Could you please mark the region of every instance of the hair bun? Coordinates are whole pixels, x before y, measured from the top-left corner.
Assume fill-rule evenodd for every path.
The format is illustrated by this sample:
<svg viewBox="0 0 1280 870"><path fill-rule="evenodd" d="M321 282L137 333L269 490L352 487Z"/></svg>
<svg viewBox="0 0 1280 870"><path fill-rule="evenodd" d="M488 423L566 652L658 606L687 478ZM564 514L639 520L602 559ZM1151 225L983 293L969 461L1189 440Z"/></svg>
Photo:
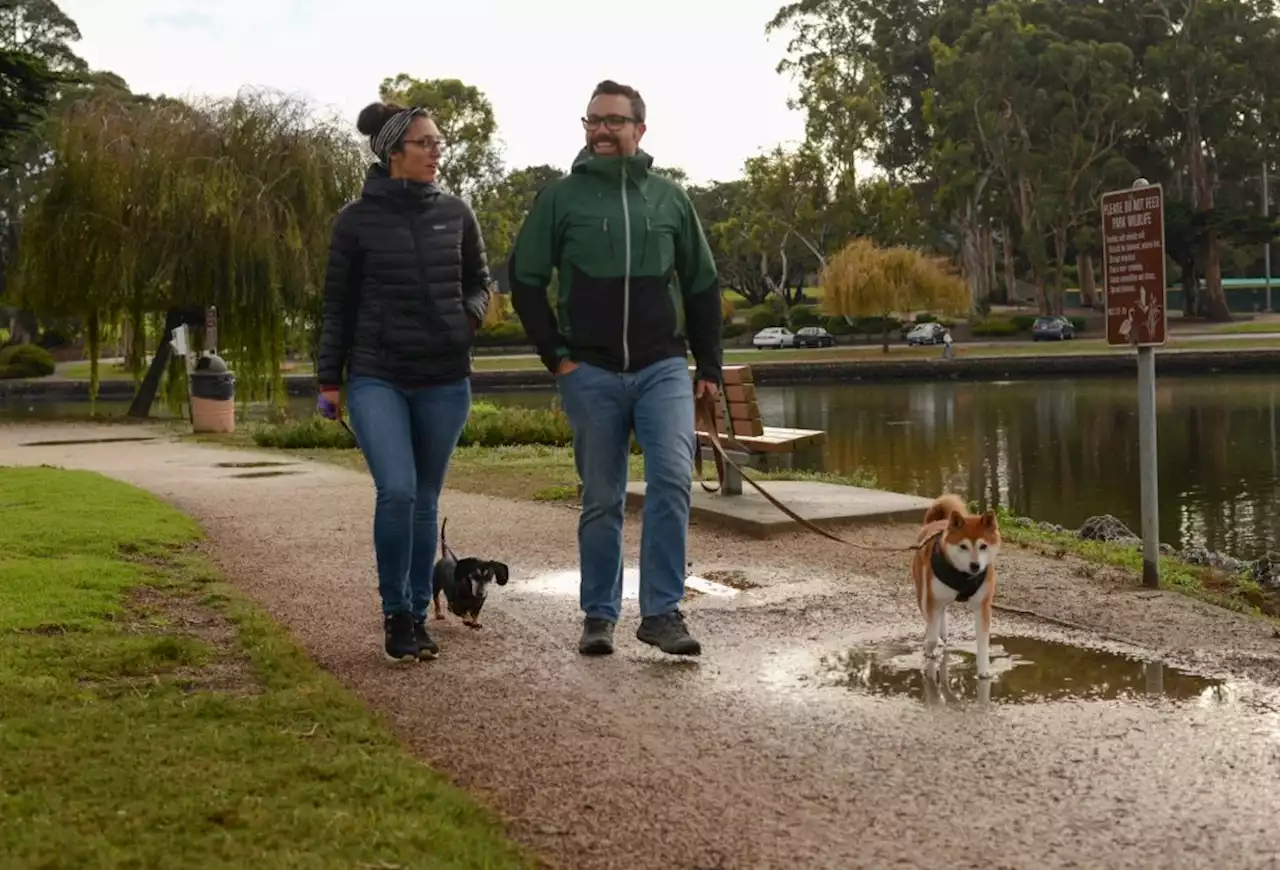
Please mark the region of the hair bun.
<svg viewBox="0 0 1280 870"><path fill-rule="evenodd" d="M403 109L399 105L392 103L375 102L366 106L360 113L357 120L357 128L363 135L374 137L380 132L390 118Z"/></svg>

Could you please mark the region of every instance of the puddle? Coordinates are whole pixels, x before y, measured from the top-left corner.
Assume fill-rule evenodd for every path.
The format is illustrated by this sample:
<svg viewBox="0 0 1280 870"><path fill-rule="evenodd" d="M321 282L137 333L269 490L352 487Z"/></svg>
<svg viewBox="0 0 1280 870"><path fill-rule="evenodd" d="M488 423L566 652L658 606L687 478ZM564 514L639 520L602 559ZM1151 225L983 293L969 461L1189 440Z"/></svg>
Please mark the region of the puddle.
<svg viewBox="0 0 1280 870"><path fill-rule="evenodd" d="M50 440L43 441L25 442L19 445L34 447L83 445L134 442L149 442L157 440L154 436L131 436L126 437L89 438L85 439Z"/></svg>
<svg viewBox="0 0 1280 870"><path fill-rule="evenodd" d="M965 647L949 649L945 662L925 673L926 663L919 643L898 643L841 652L823 657L819 663L828 683L875 696L906 696L931 703L938 694L949 700L978 700L1009 704L1023 704L1064 700L1106 701L1151 698L1221 702L1231 700L1232 690L1224 681L1197 676L1158 661L1149 662L1118 653L1030 637L1004 636L991 639L991 664L994 678L990 682L977 680L972 640Z"/></svg>
<svg viewBox="0 0 1280 870"><path fill-rule="evenodd" d="M223 462L215 463L215 467L222 468L259 468L297 465L297 463L291 462L269 461L243 461L241 462Z"/></svg>
<svg viewBox="0 0 1280 870"><path fill-rule="evenodd" d="M250 479L275 477L287 475L295 475L305 473L300 470L274 470L272 471L263 471L249 472L231 475L231 477L238 478L246 478Z"/></svg>
<svg viewBox="0 0 1280 870"><path fill-rule="evenodd" d="M722 571L708 571L704 576L705 580L723 585L739 591L743 591L760 588L760 584L748 580L746 572L739 570L726 570Z"/></svg>
<svg viewBox="0 0 1280 870"><path fill-rule="evenodd" d="M519 582L519 590L554 595L578 596L581 575L575 570L571 570L540 575ZM685 582L687 592L711 596L730 597L741 594L740 590L707 577L688 575ZM626 568L623 573L623 583L622 598L627 599L637 599L639 591L639 568Z"/></svg>

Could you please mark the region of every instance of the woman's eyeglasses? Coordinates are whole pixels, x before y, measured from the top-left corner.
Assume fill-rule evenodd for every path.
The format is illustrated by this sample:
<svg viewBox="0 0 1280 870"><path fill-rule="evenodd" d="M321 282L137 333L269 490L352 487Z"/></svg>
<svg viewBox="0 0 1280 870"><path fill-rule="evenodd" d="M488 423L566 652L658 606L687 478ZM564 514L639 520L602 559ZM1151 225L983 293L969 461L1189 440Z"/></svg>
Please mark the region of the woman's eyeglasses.
<svg viewBox="0 0 1280 870"><path fill-rule="evenodd" d="M442 139L436 139L428 136L414 139L405 139L403 143L417 145L425 150L434 151L444 151L447 145L446 141Z"/></svg>

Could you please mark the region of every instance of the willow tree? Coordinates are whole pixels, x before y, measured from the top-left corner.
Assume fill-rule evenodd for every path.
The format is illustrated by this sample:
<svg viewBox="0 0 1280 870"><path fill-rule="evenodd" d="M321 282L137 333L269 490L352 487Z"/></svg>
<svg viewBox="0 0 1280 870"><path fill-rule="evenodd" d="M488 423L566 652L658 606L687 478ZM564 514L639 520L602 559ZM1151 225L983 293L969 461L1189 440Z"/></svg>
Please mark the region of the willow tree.
<svg viewBox="0 0 1280 870"><path fill-rule="evenodd" d="M144 104L100 94L67 107L58 122L52 164L39 195L25 215L17 284L20 303L46 316L81 316L86 321L95 395L99 347L104 330L127 319L133 331L129 363L140 374L148 337L157 350L139 397L154 390L168 352L168 330L179 323L202 324L204 308L215 305L218 312L218 349L236 372L245 399L263 398L269 384L277 397L283 395L280 367L287 324L317 319L329 232L336 212L360 191L362 160L356 142L339 122L314 117L306 104L291 97L245 91L231 99L193 103L163 99ZM145 335L147 321L164 322L155 335Z"/></svg>
<svg viewBox="0 0 1280 870"><path fill-rule="evenodd" d="M883 319L883 349L886 354L889 349L888 321L891 316L926 311L959 316L969 311L970 300L968 284L955 273L946 259L927 255L906 247L878 248L870 239L858 238L829 260L823 272L823 308L827 314L846 318L879 317Z"/></svg>

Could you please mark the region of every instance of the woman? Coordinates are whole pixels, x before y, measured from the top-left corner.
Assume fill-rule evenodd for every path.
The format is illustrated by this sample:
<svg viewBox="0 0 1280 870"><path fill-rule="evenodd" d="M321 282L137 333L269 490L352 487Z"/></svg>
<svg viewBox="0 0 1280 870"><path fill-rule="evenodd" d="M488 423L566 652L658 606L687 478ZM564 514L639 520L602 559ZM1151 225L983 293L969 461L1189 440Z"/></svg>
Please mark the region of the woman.
<svg viewBox="0 0 1280 870"><path fill-rule="evenodd" d="M337 419L344 368L351 425L374 479L377 494L373 529L388 658L400 661L437 657L439 649L425 627L436 551L438 501L449 461L470 411L470 349L488 305L486 251L476 217L467 203L435 186L443 144L438 128L425 110L375 102L361 112L357 123L378 159L368 170L360 198L342 209L334 223L325 281L323 325L318 354L319 407L326 416Z"/></svg>

